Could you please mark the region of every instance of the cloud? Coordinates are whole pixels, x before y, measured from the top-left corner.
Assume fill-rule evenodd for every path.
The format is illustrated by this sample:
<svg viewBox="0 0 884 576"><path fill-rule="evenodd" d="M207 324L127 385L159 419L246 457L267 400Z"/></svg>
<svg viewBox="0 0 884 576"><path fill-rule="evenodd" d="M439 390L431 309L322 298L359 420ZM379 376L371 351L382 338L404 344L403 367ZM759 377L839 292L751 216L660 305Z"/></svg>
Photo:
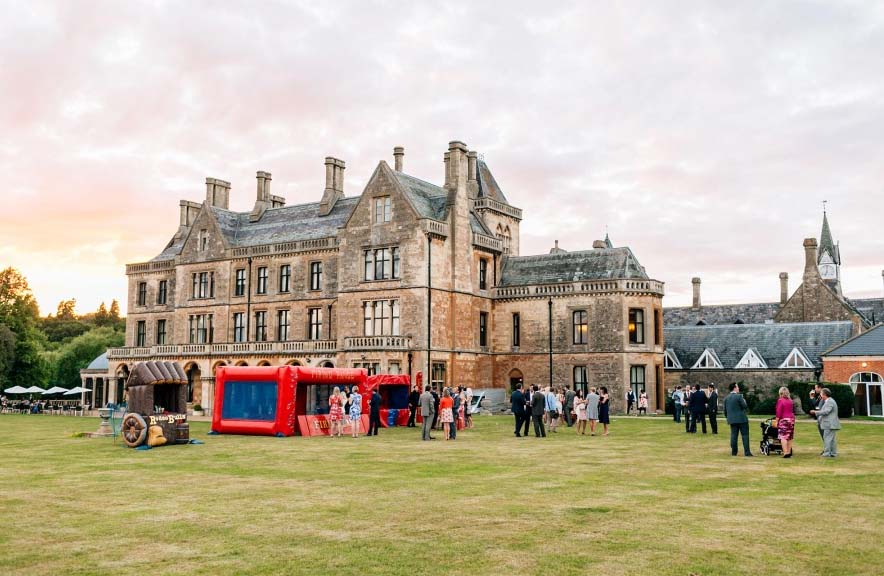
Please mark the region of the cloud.
<svg viewBox="0 0 884 576"><path fill-rule="evenodd" d="M61 297L77 297L85 310L112 298L126 299L122 265L158 254L176 228L178 199L201 200L206 175L232 181L232 208L247 211L254 200L254 171L271 170L274 189L293 203L319 200L324 183L323 157L331 154L347 160L346 193L358 194L379 159L389 160L392 146L406 146L406 171L431 181L442 181L442 156L450 139L462 139L483 154L511 201L524 209L522 253L546 252L556 238L567 249L587 248L608 229L615 244L630 245L651 276L667 282L667 306L690 302L690 277L703 276L704 302L777 300L779 271L789 271L796 287L803 263L801 240L819 234L821 201L828 200L833 231L841 242L847 294L880 294L881 242L876 233L884 203L884 149L879 145L884 126L884 9L878 4L763 3L651 5L641 2L599 3L359 2L171 3L23 2L6 8L0 27L0 126L0 170L4 210L0 243L17 251L0 253L3 261L25 264L45 312ZM57 269L63 261L65 281L39 271ZM108 261L108 270L91 267L97 256Z"/></svg>

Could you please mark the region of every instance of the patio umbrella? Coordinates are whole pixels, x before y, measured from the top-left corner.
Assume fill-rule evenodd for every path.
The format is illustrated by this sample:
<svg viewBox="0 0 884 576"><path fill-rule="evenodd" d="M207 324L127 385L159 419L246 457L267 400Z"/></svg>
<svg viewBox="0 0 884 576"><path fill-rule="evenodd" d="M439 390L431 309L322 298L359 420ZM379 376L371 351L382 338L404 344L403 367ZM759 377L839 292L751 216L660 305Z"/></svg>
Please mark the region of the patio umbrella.
<svg viewBox="0 0 884 576"><path fill-rule="evenodd" d="M50 395L55 394L64 393L68 391L68 389L56 386L42 392L43 395Z"/></svg>
<svg viewBox="0 0 884 576"><path fill-rule="evenodd" d="M34 394L40 394L44 393L44 389L37 386L32 386L24 390L25 393Z"/></svg>
<svg viewBox="0 0 884 576"><path fill-rule="evenodd" d="M27 389L24 388L20 386L14 386L12 387L4 390L5 393L10 394L20 394L27 393Z"/></svg>
<svg viewBox="0 0 884 576"><path fill-rule="evenodd" d="M63 395L72 395L84 393L91 393L91 390L78 386L64 393Z"/></svg>

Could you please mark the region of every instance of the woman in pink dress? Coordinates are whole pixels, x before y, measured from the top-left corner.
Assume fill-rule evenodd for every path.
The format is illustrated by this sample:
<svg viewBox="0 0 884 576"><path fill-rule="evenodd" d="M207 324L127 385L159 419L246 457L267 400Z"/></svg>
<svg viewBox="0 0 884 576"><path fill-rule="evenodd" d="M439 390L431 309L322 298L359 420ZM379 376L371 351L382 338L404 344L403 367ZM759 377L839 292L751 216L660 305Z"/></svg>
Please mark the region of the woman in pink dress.
<svg viewBox="0 0 884 576"><path fill-rule="evenodd" d="M783 452L783 458L792 458L792 447L794 436L794 425L795 421L794 408L788 387L781 387L779 390L779 397L776 404L776 413L778 433L778 437L782 444Z"/></svg>
<svg viewBox="0 0 884 576"><path fill-rule="evenodd" d="M334 387L333 391L329 399L329 409L330 435L333 437L338 436L342 436L343 432L343 399L339 387Z"/></svg>

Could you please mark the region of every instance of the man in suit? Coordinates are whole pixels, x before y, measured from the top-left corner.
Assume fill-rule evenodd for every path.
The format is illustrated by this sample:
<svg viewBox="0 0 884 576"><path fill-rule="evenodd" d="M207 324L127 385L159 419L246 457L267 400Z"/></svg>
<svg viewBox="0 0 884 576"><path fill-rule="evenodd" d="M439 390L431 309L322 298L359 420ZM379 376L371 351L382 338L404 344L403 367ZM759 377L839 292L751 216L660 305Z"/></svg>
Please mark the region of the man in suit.
<svg viewBox="0 0 884 576"><path fill-rule="evenodd" d="M628 416L632 410L635 404L636 400L636 396L634 391L630 388L627 393L626 398L627 408L626 415Z"/></svg>
<svg viewBox="0 0 884 576"><path fill-rule="evenodd" d="M526 436L527 434L527 420L526 401L523 392L523 385L520 383L511 395L511 409L515 419L515 431L514 433L516 437L521 437L521 431L523 423L526 425Z"/></svg>
<svg viewBox="0 0 884 576"><path fill-rule="evenodd" d="M738 434L742 436L743 447L745 456L749 457L753 456L749 447L749 443L748 406L745 399L742 395L737 383L730 384L730 393L726 398L724 404L724 411L727 423L730 425L731 431L731 440L730 438L732 457L737 455L737 438Z"/></svg>
<svg viewBox="0 0 884 576"><path fill-rule="evenodd" d="M416 412L419 407L420 395L419 386L414 385L409 395L408 400L409 417L407 427L416 427Z"/></svg>
<svg viewBox="0 0 884 576"><path fill-rule="evenodd" d="M439 411L440 397L435 387L432 390L432 394L434 401L434 407L432 424L432 428L436 430L439 416Z"/></svg>
<svg viewBox="0 0 884 576"><path fill-rule="evenodd" d="M380 426L380 410L382 399L378 388L375 388L369 400L370 414L370 418L368 436L378 435L378 430Z"/></svg>
<svg viewBox="0 0 884 576"><path fill-rule="evenodd" d="M424 392L419 396L419 403L422 419L422 440L426 441L434 439L431 435L431 431L436 412L434 397L430 391L431 387L427 385Z"/></svg>
<svg viewBox="0 0 884 576"><path fill-rule="evenodd" d="M815 384L812 397L811 395L811 415L813 415L817 422L819 435L824 441L824 436L822 428L820 424L819 418L815 415L815 411L819 410L822 406L824 401L822 397L822 388L820 384Z"/></svg>
<svg viewBox="0 0 884 576"><path fill-rule="evenodd" d="M573 422L571 416L574 406L575 393L570 386L566 386L565 399L563 410L566 422L568 427L573 427Z"/></svg>
<svg viewBox="0 0 884 576"><path fill-rule="evenodd" d="M685 387L683 398L682 409L685 419L685 429L686 433L690 433L691 429L692 420L690 408L690 399L693 393L692 387L690 385Z"/></svg>
<svg viewBox="0 0 884 576"><path fill-rule="evenodd" d="M823 435L824 449L820 456L833 458L838 456L837 451L836 431L841 428L838 416L838 407L836 402L831 396L831 391L827 388L822 388L820 394L822 401L821 408L811 411L811 414L815 415Z"/></svg>
<svg viewBox="0 0 884 576"><path fill-rule="evenodd" d="M704 391L700 389L700 386L695 384L690 399L690 404L691 420L690 433L696 433L698 420L701 422L703 435L707 433L706 424L707 398Z"/></svg>
<svg viewBox="0 0 884 576"><path fill-rule="evenodd" d="M533 394L531 402L531 413L534 427L535 437L546 437L546 434L543 420L546 402L544 395L539 390L539 386L535 385L533 387Z"/></svg>
<svg viewBox="0 0 884 576"><path fill-rule="evenodd" d="M717 435L717 424L718 402L718 395L714 384L708 384L707 401L707 410L709 417L710 426L713 434Z"/></svg>

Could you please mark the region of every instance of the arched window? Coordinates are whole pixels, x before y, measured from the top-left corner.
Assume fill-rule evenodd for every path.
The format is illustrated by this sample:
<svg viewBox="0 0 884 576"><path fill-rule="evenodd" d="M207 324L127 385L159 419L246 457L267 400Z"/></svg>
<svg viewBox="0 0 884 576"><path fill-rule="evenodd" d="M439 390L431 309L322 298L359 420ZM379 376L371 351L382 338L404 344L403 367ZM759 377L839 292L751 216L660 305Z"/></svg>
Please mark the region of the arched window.
<svg viewBox="0 0 884 576"><path fill-rule="evenodd" d="M880 383L883 381L881 376L879 374L871 372L860 372L852 375L849 380L849 383L853 384L868 383Z"/></svg>

